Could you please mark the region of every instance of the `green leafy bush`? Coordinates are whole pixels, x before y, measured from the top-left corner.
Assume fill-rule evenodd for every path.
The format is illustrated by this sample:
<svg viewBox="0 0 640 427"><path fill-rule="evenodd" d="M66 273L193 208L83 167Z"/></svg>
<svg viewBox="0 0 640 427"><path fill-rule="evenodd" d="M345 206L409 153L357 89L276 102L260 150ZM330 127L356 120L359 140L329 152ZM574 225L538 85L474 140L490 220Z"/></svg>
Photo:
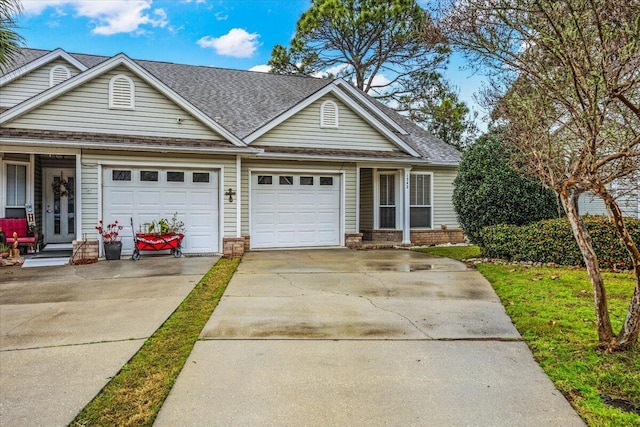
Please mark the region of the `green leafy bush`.
<svg viewBox="0 0 640 427"><path fill-rule="evenodd" d="M500 225L485 227L482 231L482 239L484 243L481 249L482 257L497 258L515 261L524 261L548 263L554 263L562 265L584 265L583 259L573 235L569 222L565 217L561 219L545 220L522 226ZM602 268L617 269L626 269L631 268L631 260L627 251L619 238L613 223L606 216L585 216L583 218L593 242L595 250ZM635 242L640 242L640 220L627 217L625 223Z"/></svg>
<svg viewBox="0 0 640 427"><path fill-rule="evenodd" d="M459 222L469 240L475 244L482 245L482 227L501 224L523 225L543 219L558 217L558 206L554 192L543 189L539 183L517 172L511 165L513 155L509 146L501 141L498 135L492 133L480 137L463 155L454 184L453 202Z"/></svg>

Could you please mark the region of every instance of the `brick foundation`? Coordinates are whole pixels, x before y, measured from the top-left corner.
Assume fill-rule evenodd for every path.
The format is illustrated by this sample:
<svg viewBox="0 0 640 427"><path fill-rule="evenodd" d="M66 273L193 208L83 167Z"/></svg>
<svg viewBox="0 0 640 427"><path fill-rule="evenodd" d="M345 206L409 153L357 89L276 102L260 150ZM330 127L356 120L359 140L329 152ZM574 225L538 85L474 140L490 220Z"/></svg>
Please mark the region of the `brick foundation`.
<svg viewBox="0 0 640 427"><path fill-rule="evenodd" d="M226 258L240 257L244 255L245 249L245 237L240 237L238 238L223 238L223 256Z"/></svg>
<svg viewBox="0 0 640 427"><path fill-rule="evenodd" d="M414 245L431 245L451 243L465 243L466 241L462 229L458 228L451 229L429 230L411 230L410 235L411 243Z"/></svg>
<svg viewBox="0 0 640 427"><path fill-rule="evenodd" d="M402 242L403 233L402 230L362 230L362 241L379 241L398 242Z"/></svg>
<svg viewBox="0 0 640 427"><path fill-rule="evenodd" d="M250 250L251 249L250 242L250 236L243 236L244 240L244 251L246 252Z"/></svg>
<svg viewBox="0 0 640 427"><path fill-rule="evenodd" d="M356 249L361 247L362 246L363 234L361 233L346 233L345 236L345 245L347 248Z"/></svg>
<svg viewBox="0 0 640 427"><path fill-rule="evenodd" d="M73 252L73 259L69 260L71 264L78 263L87 263L94 262L98 260L99 252L99 240L93 240L81 241L75 240L72 242Z"/></svg>

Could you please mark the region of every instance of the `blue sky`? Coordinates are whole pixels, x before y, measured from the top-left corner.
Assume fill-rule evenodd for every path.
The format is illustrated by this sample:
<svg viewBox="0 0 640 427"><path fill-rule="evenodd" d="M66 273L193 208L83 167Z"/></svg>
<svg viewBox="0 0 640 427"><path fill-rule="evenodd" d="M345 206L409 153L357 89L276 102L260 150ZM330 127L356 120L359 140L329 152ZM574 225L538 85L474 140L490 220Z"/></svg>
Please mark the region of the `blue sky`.
<svg viewBox="0 0 640 427"><path fill-rule="evenodd" d="M23 0L24 14L18 19L19 31L26 39L28 47L44 49L61 48L69 52L86 53L111 56L122 52L133 58L239 69L264 70L274 44L288 45L294 33L297 19L310 5L310 0ZM459 88L461 98L474 109L478 109L473 100L473 95L478 89L484 77L462 70L466 64L460 55L454 55L445 76Z"/></svg>

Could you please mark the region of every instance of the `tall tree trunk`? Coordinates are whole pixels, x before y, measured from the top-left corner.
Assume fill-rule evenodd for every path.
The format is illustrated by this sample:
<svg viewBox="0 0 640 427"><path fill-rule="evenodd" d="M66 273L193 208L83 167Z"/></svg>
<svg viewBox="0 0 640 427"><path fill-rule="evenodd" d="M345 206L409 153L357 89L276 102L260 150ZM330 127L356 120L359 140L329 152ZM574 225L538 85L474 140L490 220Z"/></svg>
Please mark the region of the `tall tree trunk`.
<svg viewBox="0 0 640 427"><path fill-rule="evenodd" d="M640 333L640 252L631 235L626 227L623 216L618 204L613 197L605 187L602 186L596 194L602 198L613 217L616 229L622 241L630 255L633 263L633 267L636 279L634 292L630 304L623 326L616 340L616 347L609 350L623 350L628 348L638 342L638 337Z"/></svg>
<svg viewBox="0 0 640 427"><path fill-rule="evenodd" d="M578 210L578 199L581 193L574 190L570 192L567 188L562 188L559 195L564 207L572 229L574 236L585 261L586 268L590 278L594 292L594 299L599 340L599 346L608 349L612 343L615 343L615 338L610 320L606 295L603 280L599 268L597 257L593 248L592 240Z"/></svg>

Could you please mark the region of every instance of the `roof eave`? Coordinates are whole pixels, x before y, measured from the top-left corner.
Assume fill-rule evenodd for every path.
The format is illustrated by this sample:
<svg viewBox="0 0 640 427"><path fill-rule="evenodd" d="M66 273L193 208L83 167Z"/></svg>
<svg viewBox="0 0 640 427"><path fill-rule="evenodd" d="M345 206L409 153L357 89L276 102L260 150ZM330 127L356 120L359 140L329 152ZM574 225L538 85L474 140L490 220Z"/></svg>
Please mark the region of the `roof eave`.
<svg viewBox="0 0 640 427"><path fill-rule="evenodd" d="M234 155L238 154L249 155L254 155L259 154L261 150L248 147L198 147L147 145L138 144L108 143L101 141L68 141L35 139L4 139L0 138L0 146L8 146L15 145L37 147L46 147L100 150L135 151L153 151L154 153L163 152L195 154L225 154Z"/></svg>

